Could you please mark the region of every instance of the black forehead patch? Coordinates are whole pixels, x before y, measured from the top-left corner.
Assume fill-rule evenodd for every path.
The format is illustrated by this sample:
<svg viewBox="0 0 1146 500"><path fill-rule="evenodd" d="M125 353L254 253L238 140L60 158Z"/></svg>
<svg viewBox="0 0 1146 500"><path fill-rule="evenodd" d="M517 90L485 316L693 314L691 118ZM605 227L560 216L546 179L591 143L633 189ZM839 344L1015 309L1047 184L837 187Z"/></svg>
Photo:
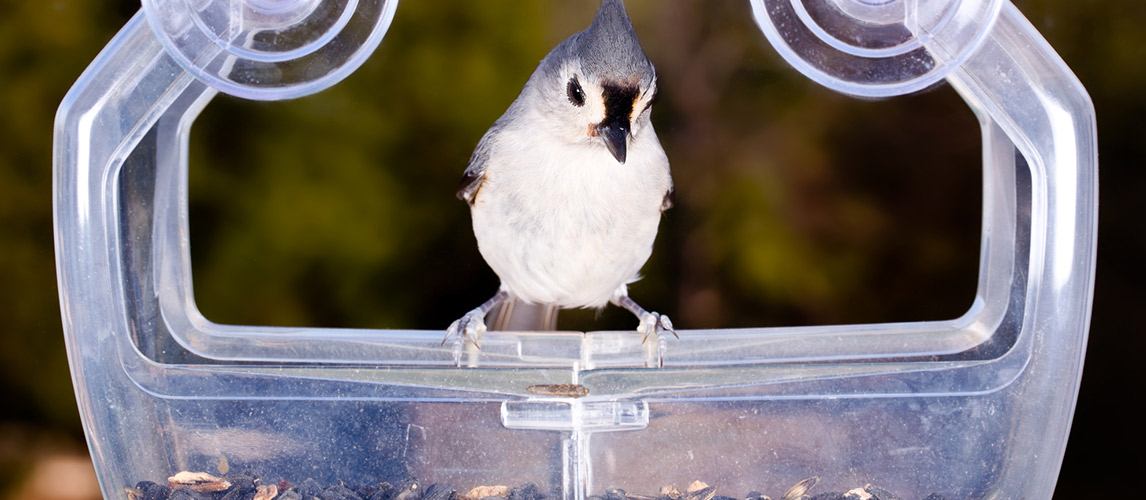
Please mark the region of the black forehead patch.
<svg viewBox="0 0 1146 500"><path fill-rule="evenodd" d="M638 85L622 84L618 84L607 82L602 85L605 110L605 121L621 121L628 123L631 117L635 101L640 92Z"/></svg>

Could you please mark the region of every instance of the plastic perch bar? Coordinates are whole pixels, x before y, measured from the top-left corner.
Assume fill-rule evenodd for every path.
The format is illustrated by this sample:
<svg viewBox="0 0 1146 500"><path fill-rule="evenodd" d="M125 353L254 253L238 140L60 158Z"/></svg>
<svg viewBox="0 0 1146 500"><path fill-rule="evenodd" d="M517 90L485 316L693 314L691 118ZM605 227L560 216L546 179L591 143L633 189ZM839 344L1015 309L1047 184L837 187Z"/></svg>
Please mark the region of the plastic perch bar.
<svg viewBox="0 0 1146 500"><path fill-rule="evenodd" d="M462 344L441 348L442 330L343 330L220 325L203 318L193 302L187 205L188 137L193 120L218 90L251 99L284 99L321 90L353 72L377 45L394 15L395 0L144 0L144 9L114 38L67 94L56 117L54 161L55 238L64 332L81 417L105 498L117 498L140 480L160 481L177 471L259 470L270 480L397 481L409 476L466 490L481 485L534 483L574 500L612 488L653 494L666 484L703 479L731 497L757 489L776 497L801 478L819 476L818 491L842 491L874 482L908 500L938 492L948 498L1051 499L1076 401L1090 316L1096 243L1097 165L1093 106L1078 80L1016 9L1003 0L750 0L756 22L785 60L818 83L852 95L891 97L947 80L979 116L983 139L983 213L979 281L975 299L961 317L946 321L791 328L680 331L680 338L643 343L636 332L488 332L479 351Z"/></svg>

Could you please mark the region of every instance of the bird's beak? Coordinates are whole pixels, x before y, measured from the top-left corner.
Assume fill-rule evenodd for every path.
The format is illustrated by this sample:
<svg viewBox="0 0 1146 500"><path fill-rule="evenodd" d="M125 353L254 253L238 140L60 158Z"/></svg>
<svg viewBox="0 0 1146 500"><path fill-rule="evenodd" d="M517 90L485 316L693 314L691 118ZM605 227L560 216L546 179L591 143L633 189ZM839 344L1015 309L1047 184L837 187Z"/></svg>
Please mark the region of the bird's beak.
<svg viewBox="0 0 1146 500"><path fill-rule="evenodd" d="M616 121L612 123L603 123L598 128L598 133L602 138L608 150L620 164L624 164L626 160L627 150L627 140L630 132L630 128L628 123L621 121Z"/></svg>

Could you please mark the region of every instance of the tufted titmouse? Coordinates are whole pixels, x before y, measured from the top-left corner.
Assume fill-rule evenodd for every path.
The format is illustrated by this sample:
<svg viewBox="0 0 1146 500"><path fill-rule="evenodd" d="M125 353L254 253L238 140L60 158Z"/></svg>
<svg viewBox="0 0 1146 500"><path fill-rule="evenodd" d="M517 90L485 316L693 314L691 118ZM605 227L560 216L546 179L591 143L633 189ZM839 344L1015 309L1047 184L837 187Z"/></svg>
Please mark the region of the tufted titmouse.
<svg viewBox="0 0 1146 500"><path fill-rule="evenodd" d="M446 339L459 334L474 341L486 330L485 317L495 307L522 303L547 306L551 318L557 308L600 308L609 303L625 308L639 318L638 331L647 335L675 331L668 316L646 311L628 296L627 285L639 279L638 272L650 255L662 212L672 206L673 188L668 161L650 121L650 107L656 92L656 72L645 56L621 0L604 0L589 28L564 40L541 61L516 99L478 142L456 194L471 206L474 231L481 254L502 281L496 295L449 326Z"/></svg>

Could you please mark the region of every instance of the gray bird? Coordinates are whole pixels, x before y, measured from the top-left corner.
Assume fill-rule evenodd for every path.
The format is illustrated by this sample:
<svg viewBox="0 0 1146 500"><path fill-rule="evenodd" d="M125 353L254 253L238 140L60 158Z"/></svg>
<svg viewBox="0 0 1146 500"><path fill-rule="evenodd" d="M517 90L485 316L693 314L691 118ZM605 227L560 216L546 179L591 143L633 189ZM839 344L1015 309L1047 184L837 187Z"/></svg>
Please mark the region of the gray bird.
<svg viewBox="0 0 1146 500"><path fill-rule="evenodd" d="M529 309L554 323L556 308L601 308L610 302L631 312L640 320L637 330L646 336L675 331L668 317L642 308L628 296L627 285L639 279L638 272L650 255L662 212L673 205L673 187L668 160L650 121L650 108L657 90L655 69L645 56L621 0L604 0L589 28L564 40L542 60L515 100L479 141L456 195L470 205L474 231L481 254L502 282L496 295L449 326L446 339L459 335L474 341L486 330L485 316L498 306L504 318L511 309Z"/></svg>

